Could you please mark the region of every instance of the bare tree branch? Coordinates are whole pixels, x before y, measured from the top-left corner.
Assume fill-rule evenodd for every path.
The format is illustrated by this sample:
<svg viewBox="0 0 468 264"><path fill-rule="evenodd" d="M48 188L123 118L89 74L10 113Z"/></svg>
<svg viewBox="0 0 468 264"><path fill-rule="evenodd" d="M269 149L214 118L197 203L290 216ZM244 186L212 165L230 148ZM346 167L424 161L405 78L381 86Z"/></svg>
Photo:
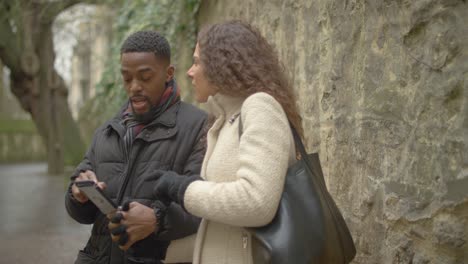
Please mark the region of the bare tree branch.
<svg viewBox="0 0 468 264"><path fill-rule="evenodd" d="M71 7L74 5L79 3L96 4L98 3L98 0L63 0L65 1L61 1L46 3L41 3L42 7L39 7L43 14L42 18L44 22L47 22L52 23L56 16L66 9Z"/></svg>

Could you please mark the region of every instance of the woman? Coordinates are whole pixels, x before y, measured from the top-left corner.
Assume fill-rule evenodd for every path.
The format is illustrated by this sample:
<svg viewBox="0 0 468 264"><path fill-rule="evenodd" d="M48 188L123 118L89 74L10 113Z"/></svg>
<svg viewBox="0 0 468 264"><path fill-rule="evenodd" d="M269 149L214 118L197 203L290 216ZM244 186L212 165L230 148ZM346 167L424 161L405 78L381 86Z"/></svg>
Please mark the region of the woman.
<svg viewBox="0 0 468 264"><path fill-rule="evenodd" d="M203 219L197 234L194 255L194 263L211 264L227 263L231 264L252 263L252 258L250 234L244 227L254 227L266 225L272 220L276 212L282 192L287 168L295 162L296 154L290 123L302 137L301 118L298 113L292 89L273 49L256 29L247 24L237 21L208 26L200 32L193 58L194 62L188 73L194 87L197 102L206 103L209 112L215 116L215 120L207 136L207 151L203 164L200 178L179 177L168 172L163 172L153 193L160 199L179 203L190 213Z"/></svg>

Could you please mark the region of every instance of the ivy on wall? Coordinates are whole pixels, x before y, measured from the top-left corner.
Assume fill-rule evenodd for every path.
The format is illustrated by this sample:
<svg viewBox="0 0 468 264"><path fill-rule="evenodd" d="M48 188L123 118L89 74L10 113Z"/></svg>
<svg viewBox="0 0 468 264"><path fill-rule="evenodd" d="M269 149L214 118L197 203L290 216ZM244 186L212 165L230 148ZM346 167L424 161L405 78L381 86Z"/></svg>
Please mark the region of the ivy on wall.
<svg viewBox="0 0 468 264"><path fill-rule="evenodd" d="M184 49L193 49L196 37L196 25L195 18L199 6L200 0L182 0L178 1L164 0L157 1L147 0L122 0L116 5L111 6L116 14L112 22L113 27L112 32L111 43L109 43L109 54L101 80L96 88L96 96L85 105L80 112L79 122L82 128L82 132L88 141L91 137L93 131L106 120L114 115L127 99L120 75L120 47L127 36L134 32L141 30L156 30L166 37L171 45L172 61L176 63L182 60L179 50Z"/></svg>

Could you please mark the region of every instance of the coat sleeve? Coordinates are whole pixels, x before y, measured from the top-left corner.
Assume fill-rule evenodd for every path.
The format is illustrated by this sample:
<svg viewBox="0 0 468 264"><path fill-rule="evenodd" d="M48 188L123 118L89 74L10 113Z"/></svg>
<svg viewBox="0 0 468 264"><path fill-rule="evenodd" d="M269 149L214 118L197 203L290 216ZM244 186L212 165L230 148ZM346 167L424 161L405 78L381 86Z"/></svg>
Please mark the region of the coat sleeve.
<svg viewBox="0 0 468 264"><path fill-rule="evenodd" d="M71 177L71 180L66 193L65 198L65 206L68 213L73 219L82 224L93 224L96 219L98 212L98 208L90 201L83 204L74 199L72 195L71 188L76 178L80 173L88 170L95 171L93 164L95 143L96 141L96 133L93 140L93 142L85 155L83 160L77 167Z"/></svg>
<svg viewBox="0 0 468 264"><path fill-rule="evenodd" d="M236 226L250 227L266 225L272 220L277 210L284 185L285 176L294 147L291 138L291 131L288 120L280 104L272 97L264 93L251 95L243 104L241 112L242 116L243 132L239 140L239 164L234 181L226 182L195 181L188 186L184 199L185 208L193 214L210 220ZM223 178L232 178L225 175Z"/></svg>
<svg viewBox="0 0 468 264"><path fill-rule="evenodd" d="M176 240L190 235L196 233L201 220L200 218L191 214L186 211L179 205L175 203L172 203L167 209L162 227L162 231L158 233L158 239L163 240ZM198 131L192 150L185 163L183 175L187 177L200 174L201 167L206 149L206 123L204 118L202 122L193 130Z"/></svg>

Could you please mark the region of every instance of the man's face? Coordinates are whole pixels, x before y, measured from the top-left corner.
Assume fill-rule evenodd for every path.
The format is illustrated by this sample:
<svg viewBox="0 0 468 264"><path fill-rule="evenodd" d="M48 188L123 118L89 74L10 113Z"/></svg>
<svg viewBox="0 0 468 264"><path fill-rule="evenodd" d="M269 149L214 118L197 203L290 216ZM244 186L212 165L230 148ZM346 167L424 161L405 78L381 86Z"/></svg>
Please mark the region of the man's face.
<svg viewBox="0 0 468 264"><path fill-rule="evenodd" d="M121 72L125 88L130 100L134 114L140 115L149 111L151 107L158 104L165 89L165 83L173 77L174 72L174 68L165 61L159 58L152 52L129 52L121 54Z"/></svg>

